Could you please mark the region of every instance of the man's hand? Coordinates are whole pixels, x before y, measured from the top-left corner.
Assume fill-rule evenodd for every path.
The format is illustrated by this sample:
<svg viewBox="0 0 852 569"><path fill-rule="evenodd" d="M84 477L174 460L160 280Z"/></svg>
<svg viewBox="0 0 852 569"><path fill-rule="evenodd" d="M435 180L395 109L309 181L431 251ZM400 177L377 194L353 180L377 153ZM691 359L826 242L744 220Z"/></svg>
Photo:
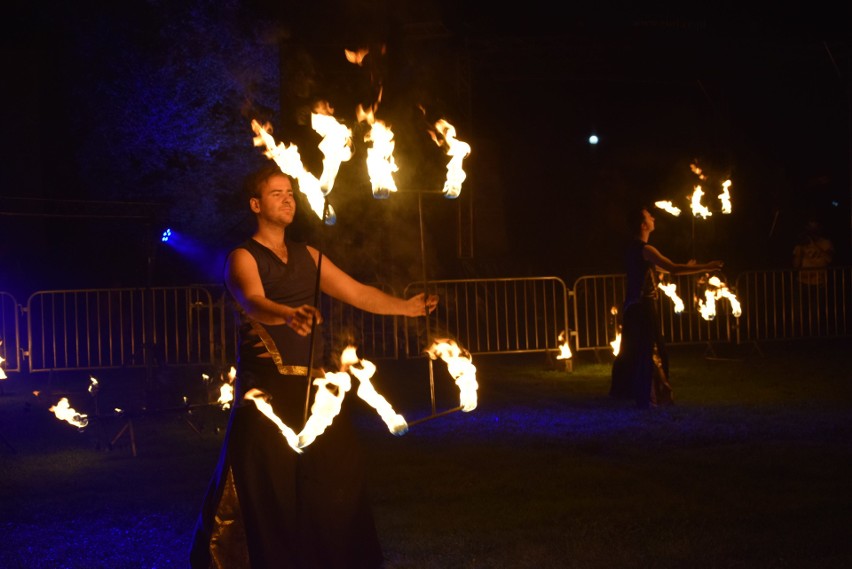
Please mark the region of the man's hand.
<svg viewBox="0 0 852 569"><path fill-rule="evenodd" d="M424 293L420 293L406 300L406 310L403 316L413 317L424 316L434 311L438 304L438 299L437 295L429 295L427 298Z"/></svg>
<svg viewBox="0 0 852 569"><path fill-rule="evenodd" d="M311 333L314 321L316 318L316 324L322 323L322 317L320 312L317 308L310 305L304 305L292 310L291 314L285 318L285 323L297 333L303 336L305 336Z"/></svg>

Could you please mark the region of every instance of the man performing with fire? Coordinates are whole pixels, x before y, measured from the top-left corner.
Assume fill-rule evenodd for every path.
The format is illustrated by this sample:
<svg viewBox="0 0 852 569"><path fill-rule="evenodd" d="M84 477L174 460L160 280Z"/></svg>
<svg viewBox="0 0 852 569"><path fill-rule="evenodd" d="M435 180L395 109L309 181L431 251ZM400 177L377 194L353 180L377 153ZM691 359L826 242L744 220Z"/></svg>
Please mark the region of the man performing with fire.
<svg viewBox="0 0 852 569"><path fill-rule="evenodd" d="M381 315L424 316L437 307L437 297L420 294L403 300L356 281L314 248L286 236L286 228L293 222L296 210L295 181L271 163L248 178L245 186L249 207L256 217L257 229L252 237L231 251L225 263L225 285L240 311L241 321L234 403L217 467L206 494L194 534L190 555L192 568L379 569L384 561L365 488L364 461L355 429L346 416L347 402L325 431L304 448L291 448L280 427L260 410L268 404L278 419L298 432L306 423L310 400L317 395L309 383L322 376L321 315L315 298L317 281L322 292L362 310ZM307 359L314 359L309 373Z"/></svg>
<svg viewBox="0 0 852 569"><path fill-rule="evenodd" d="M657 270L675 275L685 275L720 270L723 265L722 261L715 261L699 264L692 260L685 264L675 263L647 242L655 227L655 220L648 208L643 206L631 213L628 219L629 228L634 236L628 246L626 254L626 294L622 310L622 325L620 349L612 367L610 396L620 399L634 399L639 408L673 403L672 392L668 379L669 375L668 357L660 323L658 300L659 296Z"/></svg>

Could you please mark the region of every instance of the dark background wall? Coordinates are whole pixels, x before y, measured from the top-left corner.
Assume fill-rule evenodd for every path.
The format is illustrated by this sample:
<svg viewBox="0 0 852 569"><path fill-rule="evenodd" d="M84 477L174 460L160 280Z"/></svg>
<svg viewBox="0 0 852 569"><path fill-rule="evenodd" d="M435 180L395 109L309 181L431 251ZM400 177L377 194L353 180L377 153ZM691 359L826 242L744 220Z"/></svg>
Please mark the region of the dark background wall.
<svg viewBox="0 0 852 569"><path fill-rule="evenodd" d="M250 233L252 225L237 190L244 173L267 160L252 143L251 119L271 122L277 141L297 144L307 165L318 175L322 160L308 122L312 102L326 99L356 135L354 157L342 167L330 197L338 223L326 227L304 210L296 229L359 278L405 283L422 277L556 275L569 280L588 273L619 272L624 206L635 201L673 200L685 211L695 183L701 183L712 208L722 180L732 179L733 214L701 220L659 214L653 241L672 257L724 258L730 271L788 266L793 241L809 216L821 221L837 246L836 263L850 262L850 55L843 15L823 9L758 12L693 6L662 9L577 5L568 16L552 13L546 3L524 3L523 9L482 11L473 4L453 2L275 2L249 1L157 3L137 0L118 4L100 2L17 4L4 6L0 59L3 76L0 148L0 289L22 296L44 288L218 282L223 252ZM364 166L363 125L356 124L355 106L377 104L377 116L394 125L399 193L386 200L372 199ZM428 135L438 117L447 119L471 148L461 198L451 201L433 193L442 187L447 157ZM158 242L162 229L171 226L187 246L180 250ZM364 67L346 62L343 49L371 48ZM699 181L689 165L698 164L708 179ZM587 144L591 133L601 136L597 147Z"/></svg>

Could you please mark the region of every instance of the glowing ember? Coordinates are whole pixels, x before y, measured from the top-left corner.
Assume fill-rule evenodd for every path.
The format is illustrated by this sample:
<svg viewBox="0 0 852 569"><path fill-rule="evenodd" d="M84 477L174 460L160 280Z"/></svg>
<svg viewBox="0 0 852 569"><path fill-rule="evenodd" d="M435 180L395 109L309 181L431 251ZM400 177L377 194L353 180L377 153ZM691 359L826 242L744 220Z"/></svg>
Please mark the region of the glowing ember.
<svg viewBox="0 0 852 569"><path fill-rule="evenodd" d="M94 376L90 376L90 381L88 389L88 392L93 396L97 395L100 386L98 380Z"/></svg>
<svg viewBox="0 0 852 569"><path fill-rule="evenodd" d="M360 381L357 393L359 397L373 407L377 411L388 427L391 433L395 435L404 435L408 430L408 425L404 417L396 412L383 396L376 391L370 380L376 370L376 366L368 360L359 359L355 347L349 345L341 355L341 365Z"/></svg>
<svg viewBox="0 0 852 569"><path fill-rule="evenodd" d="M476 381L476 368L472 363L472 359L469 353L458 346L453 340L434 340L431 347L426 350L430 358L434 360L440 357L447 365L449 373L454 379L460 391L460 405L462 411L467 412L474 410L477 405L477 393L478 385Z"/></svg>
<svg viewBox="0 0 852 569"><path fill-rule="evenodd" d="M348 50L344 49L345 56L348 62L361 66L363 65L363 61L365 57L369 54L369 49L362 48L356 51Z"/></svg>
<svg viewBox="0 0 852 569"><path fill-rule="evenodd" d="M393 175L398 169L393 156L395 144L392 131L380 120L376 120L374 116L374 108L364 109L360 104L357 109L357 120L368 124L371 128L364 134L364 141L368 143L366 163L372 187L373 197L378 198L387 198L390 192L396 192L397 188Z"/></svg>
<svg viewBox="0 0 852 569"><path fill-rule="evenodd" d="M462 162L470 153L471 149L469 144L456 139L456 132L454 127L444 119L440 119L435 124L437 131L443 138L443 142L433 133L431 133L434 141L440 146L444 143L447 147L446 154L451 157L447 167L447 177L443 189L444 196L450 199L460 196L461 186L467 176L462 167Z"/></svg>
<svg viewBox="0 0 852 569"><path fill-rule="evenodd" d="M731 198L730 196L729 189L731 185L731 180L726 180L722 185L722 193L718 195L718 197L722 203L721 210L723 214L730 214L732 210Z"/></svg>
<svg viewBox="0 0 852 569"><path fill-rule="evenodd" d="M70 404L67 398L62 397L57 404L49 408L49 411L53 412L58 419L63 420L81 429L85 428L88 424L88 419L86 414L79 413L69 406Z"/></svg>
<svg viewBox="0 0 852 569"><path fill-rule="evenodd" d="M690 169L698 178L702 180L706 179L700 167L695 163L691 163L690 165Z"/></svg>
<svg viewBox="0 0 852 569"><path fill-rule="evenodd" d="M690 198L693 216L697 217L701 217L704 219L712 215L709 209L705 206L701 204L701 198L704 194L704 193L700 185L695 185L694 192Z"/></svg>
<svg viewBox="0 0 852 569"><path fill-rule="evenodd" d="M293 430L285 424L274 412L271 405L267 402L264 395L260 392L249 392L246 396L246 398L253 401L258 410L273 422L277 426L291 448L298 453L302 453L299 443L299 438Z"/></svg>
<svg viewBox="0 0 852 569"><path fill-rule="evenodd" d="M257 135L253 140L254 146L265 146L264 155L276 162L282 172L298 179L299 189L308 201L311 208L319 218L323 220L323 214L325 207L325 195L322 190L320 182L315 176L305 169L297 147L292 144L288 146L283 143L277 144L271 134L271 125L261 126L257 120L251 120L252 131ZM335 215L333 209L329 205L325 222L330 225L335 222Z"/></svg>
<svg viewBox="0 0 852 569"><path fill-rule="evenodd" d="M657 201L654 205L659 208L675 216L679 216L681 212L681 209L673 205L672 201L665 200L661 201Z"/></svg>
<svg viewBox="0 0 852 569"><path fill-rule="evenodd" d="M665 283L661 281L658 284L658 288L662 290L666 295L669 298L674 302L674 310L677 314L683 312L684 308L684 304L681 298L676 293L676 283Z"/></svg>

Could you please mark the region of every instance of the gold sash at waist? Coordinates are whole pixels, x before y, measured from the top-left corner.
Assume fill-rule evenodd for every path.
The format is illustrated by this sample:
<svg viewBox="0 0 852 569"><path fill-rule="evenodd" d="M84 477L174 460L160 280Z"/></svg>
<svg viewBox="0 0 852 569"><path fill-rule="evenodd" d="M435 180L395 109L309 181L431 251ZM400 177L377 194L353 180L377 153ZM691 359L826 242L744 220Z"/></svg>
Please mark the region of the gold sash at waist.
<svg viewBox="0 0 852 569"><path fill-rule="evenodd" d="M273 360L279 373L283 375L308 376L308 367L296 365L284 365L282 355L268 331L258 322L251 320L250 323L252 328L261 340L269 355ZM324 377L325 373L322 369L312 368L312 377Z"/></svg>

